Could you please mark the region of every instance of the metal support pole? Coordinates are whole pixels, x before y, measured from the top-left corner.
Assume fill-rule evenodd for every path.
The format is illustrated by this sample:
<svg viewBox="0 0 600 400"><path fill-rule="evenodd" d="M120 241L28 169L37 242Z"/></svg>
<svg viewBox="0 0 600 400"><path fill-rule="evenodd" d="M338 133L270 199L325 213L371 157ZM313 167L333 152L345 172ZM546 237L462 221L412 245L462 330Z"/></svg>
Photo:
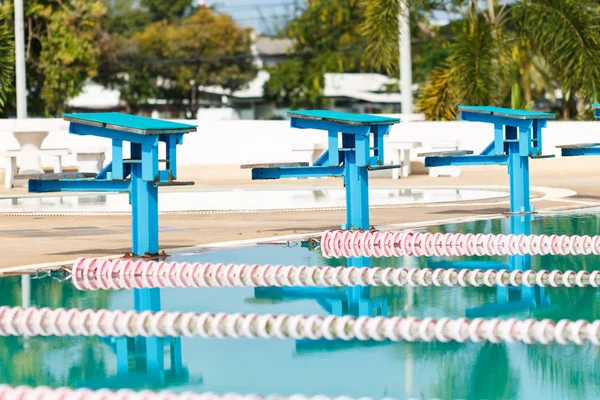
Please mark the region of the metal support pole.
<svg viewBox="0 0 600 400"><path fill-rule="evenodd" d="M23 0L14 0L15 26L15 59L16 63L15 67L16 77L16 81L17 119L23 119L27 118L26 82L25 55L24 19Z"/></svg>
<svg viewBox="0 0 600 400"><path fill-rule="evenodd" d="M144 181L143 176L143 163L135 163L132 165L131 180L132 206L132 247L134 255L139 256L143 256L146 254L154 255L158 253L158 188L151 182ZM141 159L141 144L131 143L131 153L132 159Z"/></svg>
<svg viewBox="0 0 600 400"><path fill-rule="evenodd" d="M346 205L347 219L346 226L341 229L357 229L366 230L370 229L369 218L368 177L367 162L369 143L369 137L357 135L343 134L343 148L355 148L355 151L345 151L345 161L344 165L345 171L346 199Z"/></svg>
<svg viewBox="0 0 600 400"><path fill-rule="evenodd" d="M520 144L517 140L517 128L508 126L506 128L507 139L512 141L508 143L508 168L510 184L510 211L512 214L523 213L527 213L531 212L530 199L529 176L529 157L521 155L519 146ZM522 129L520 135L528 134L529 130Z"/></svg>
<svg viewBox="0 0 600 400"><path fill-rule="evenodd" d="M399 38L400 72L402 103L402 114L413 114L412 75L411 39L410 36L410 16L408 6L405 0L401 0L400 3L399 26Z"/></svg>

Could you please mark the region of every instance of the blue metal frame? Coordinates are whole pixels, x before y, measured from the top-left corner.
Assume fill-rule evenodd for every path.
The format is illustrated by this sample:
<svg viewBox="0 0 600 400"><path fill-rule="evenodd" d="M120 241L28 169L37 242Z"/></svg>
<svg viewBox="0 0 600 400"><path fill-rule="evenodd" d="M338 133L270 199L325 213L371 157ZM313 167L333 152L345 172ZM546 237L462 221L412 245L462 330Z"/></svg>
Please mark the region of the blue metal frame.
<svg viewBox="0 0 600 400"><path fill-rule="evenodd" d="M158 190L159 184L168 184L176 179L176 146L182 144L183 134L197 130L194 126L116 113L93 113L91 114L67 114L64 118L70 121L69 132L73 134L95 136L111 139L112 145L112 161L92 179L66 179L52 180L38 179L29 181L29 192L84 191L129 192L132 209L132 252L134 256L157 256L159 251ZM117 357L117 372L130 374L129 357L131 351L145 353L146 370L160 380L164 380L164 341L168 341L171 347L172 365L176 370L181 372L181 347L180 338L137 337L131 345L127 338L115 338L115 350ZM135 289L134 294L135 310L140 311L159 311L161 307L160 289ZM166 143L166 167L162 171L159 167L159 142ZM123 159L123 142L130 142L130 160Z"/></svg>
<svg viewBox="0 0 600 400"><path fill-rule="evenodd" d="M554 118L554 114L490 107L459 106L461 113L461 120L488 123L494 125L494 140L478 155L425 157L425 167L481 165L507 165L510 184L510 212L522 214L533 212L530 202L529 158L553 157L542 155L542 130L547 124L547 120Z"/></svg>
<svg viewBox="0 0 600 400"><path fill-rule="evenodd" d="M346 224L342 225L342 229L355 229L368 230L370 226L369 218L368 171L382 166L384 162L384 136L388 134L390 125L397 123L399 119L365 115L341 113L321 110L289 112L292 127L302 129L314 129L326 131L328 136L328 148L311 167L290 167L256 168L252 170L252 179L308 178L313 177L343 177L346 190Z"/></svg>

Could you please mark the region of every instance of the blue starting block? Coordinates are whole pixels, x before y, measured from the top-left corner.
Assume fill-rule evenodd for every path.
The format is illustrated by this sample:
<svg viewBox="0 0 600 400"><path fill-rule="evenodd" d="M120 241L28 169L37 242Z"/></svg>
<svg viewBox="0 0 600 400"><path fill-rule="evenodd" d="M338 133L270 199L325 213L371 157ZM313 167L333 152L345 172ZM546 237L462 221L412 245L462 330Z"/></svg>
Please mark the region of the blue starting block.
<svg viewBox="0 0 600 400"><path fill-rule="evenodd" d="M346 190L346 208L347 220L342 229L369 229L368 172L374 170L399 168L399 165L384 165L384 136L388 134L391 125L398 123L401 119L369 115L356 114L319 110L307 110L303 111L288 111L292 127L302 129L314 129L326 131L328 135L328 148L311 167L304 163L262 164L245 165L241 168L252 168L252 179L308 178L313 177L343 177Z"/></svg>
<svg viewBox="0 0 600 400"><path fill-rule="evenodd" d="M600 156L600 143L580 143L582 144L564 145L560 145L556 147L561 149L561 154L563 157L580 156ZM594 112L594 116L596 119L600 118L600 104L593 104Z"/></svg>
<svg viewBox="0 0 600 400"><path fill-rule="evenodd" d="M196 130L196 126L119 113L83 113L81 114L65 114L64 119L70 122L68 131L73 134L103 137L112 140L112 161L101 171L93 176L86 174L48 174L29 181L29 192L93 191L112 192L129 192L132 209L132 256L155 257L159 255L158 224L158 186L193 185L193 182L177 182L177 146L182 143L183 135ZM114 348L117 355L117 372L130 374L129 355L131 351L144 353L147 372L151 373L159 380L164 380L164 339L156 337L139 337L134 339L134 346L125 338L116 338ZM160 289L135 289L134 294L135 311L160 311ZM180 338L171 339L172 364L179 375L181 362L181 347ZM123 153L124 142L130 142L130 157L125 159ZM159 142L165 143L166 153L163 159L159 158ZM160 163L165 165L164 169L159 168Z"/></svg>
<svg viewBox="0 0 600 400"><path fill-rule="evenodd" d="M176 147L182 143L183 135L196 130L195 126L118 113L84 113L82 114L65 114L63 119L70 121L69 132L73 134L104 137L112 140L112 161L101 171L92 177L88 174L47 174L29 181L29 192L91 191L114 192L129 192L132 209L132 248L134 256L156 256L158 252L158 186L193 185L193 182L177 182L177 160ZM123 158L123 142L130 142L130 158ZM159 159L159 142L166 143L166 155L164 159ZM159 169L159 163L165 163L165 169Z"/></svg>
<svg viewBox="0 0 600 400"><path fill-rule="evenodd" d="M494 124L494 140L477 156L471 151L425 153L418 156L425 156L425 167L452 166L485 165L508 165L508 171L510 178L510 210L511 214L522 213L528 213L532 211L530 203L529 158L546 158L553 157L553 155L542 155L542 130L546 125L548 119L554 119L555 115L551 113L537 112L485 106L459 106L461 113L461 120Z"/></svg>

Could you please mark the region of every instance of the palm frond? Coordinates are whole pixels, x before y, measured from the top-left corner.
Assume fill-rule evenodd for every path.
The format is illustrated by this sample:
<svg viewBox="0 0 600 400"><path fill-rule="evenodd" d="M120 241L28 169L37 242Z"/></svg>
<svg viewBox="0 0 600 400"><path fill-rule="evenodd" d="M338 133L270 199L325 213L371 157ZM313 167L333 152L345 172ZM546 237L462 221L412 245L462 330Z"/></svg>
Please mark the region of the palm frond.
<svg viewBox="0 0 600 400"><path fill-rule="evenodd" d="M420 89L417 104L417 108L420 112L425 114L427 120L435 120L440 121L455 120L457 115L456 112L457 98L452 79L452 69L449 64L445 64L432 71L429 81L424 84Z"/></svg>
<svg viewBox="0 0 600 400"><path fill-rule="evenodd" d="M364 14L365 20L361 28L361 32L366 38L368 44L366 50L367 57L373 66L378 69L384 69L390 75L396 75L398 71L399 49L399 23L398 18L400 11L400 0L363 0Z"/></svg>
<svg viewBox="0 0 600 400"><path fill-rule="evenodd" d="M0 112L4 107L9 95L13 92L14 80L14 73L15 55L14 42L12 32L9 28L9 24L0 16Z"/></svg>
<svg viewBox="0 0 600 400"><path fill-rule="evenodd" d="M458 98L462 102L474 105L500 105L508 93L506 82L509 72L510 56L501 31L495 28L484 18L482 14L478 13L469 18L465 23L463 31L451 49L451 57L452 69Z"/></svg>
<svg viewBox="0 0 600 400"><path fill-rule="evenodd" d="M599 15L597 11L597 5L587 0L524 0L513 6L513 18L520 34L545 60L553 75L558 81L563 91L582 94L592 99L597 99L600 94L600 34Z"/></svg>

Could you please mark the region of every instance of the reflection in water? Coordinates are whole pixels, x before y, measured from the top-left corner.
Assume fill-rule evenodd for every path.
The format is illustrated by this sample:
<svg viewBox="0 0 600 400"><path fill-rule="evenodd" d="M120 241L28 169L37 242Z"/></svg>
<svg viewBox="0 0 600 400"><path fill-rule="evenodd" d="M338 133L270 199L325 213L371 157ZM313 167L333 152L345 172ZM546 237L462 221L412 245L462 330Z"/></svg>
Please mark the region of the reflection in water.
<svg viewBox="0 0 600 400"><path fill-rule="evenodd" d="M161 388L184 384L189 380L189 374L183 363L181 337L145 337L127 338L103 337L98 339L116 355L116 375L103 378L99 380L87 380L76 382L76 387L85 387L93 389L109 388L113 389L132 388ZM161 310L160 303L160 289L133 289L134 309L139 312L147 310L157 312Z"/></svg>
<svg viewBox="0 0 600 400"><path fill-rule="evenodd" d="M84 387L171 388L178 391L182 390L291 395L295 393L337 395L432 399L552 399L600 397L599 351L594 346L467 343L410 343L225 339L163 339L161 345L145 340L32 337L25 342L24 338L7 337L0 340L0 381L15 384ZM510 291L484 287L345 288L327 289L299 288L243 288L161 289L161 310L182 311L272 314L403 316L460 318L466 316L498 317L503 318L600 319L600 301L594 288L520 288ZM385 267L453 267L595 270L600 256L465 257L445 258L325 259L317 252L300 247L266 246L175 257L171 261L314 265L373 265ZM61 283L48 279L31 279L31 306L125 309L145 309L153 302L129 291L76 291L69 282ZM432 227L427 230L440 232L527 233L562 234L593 234L600 230L600 221L594 213L521 219L502 219ZM0 279L0 304L13 306L21 303L20 277Z"/></svg>

